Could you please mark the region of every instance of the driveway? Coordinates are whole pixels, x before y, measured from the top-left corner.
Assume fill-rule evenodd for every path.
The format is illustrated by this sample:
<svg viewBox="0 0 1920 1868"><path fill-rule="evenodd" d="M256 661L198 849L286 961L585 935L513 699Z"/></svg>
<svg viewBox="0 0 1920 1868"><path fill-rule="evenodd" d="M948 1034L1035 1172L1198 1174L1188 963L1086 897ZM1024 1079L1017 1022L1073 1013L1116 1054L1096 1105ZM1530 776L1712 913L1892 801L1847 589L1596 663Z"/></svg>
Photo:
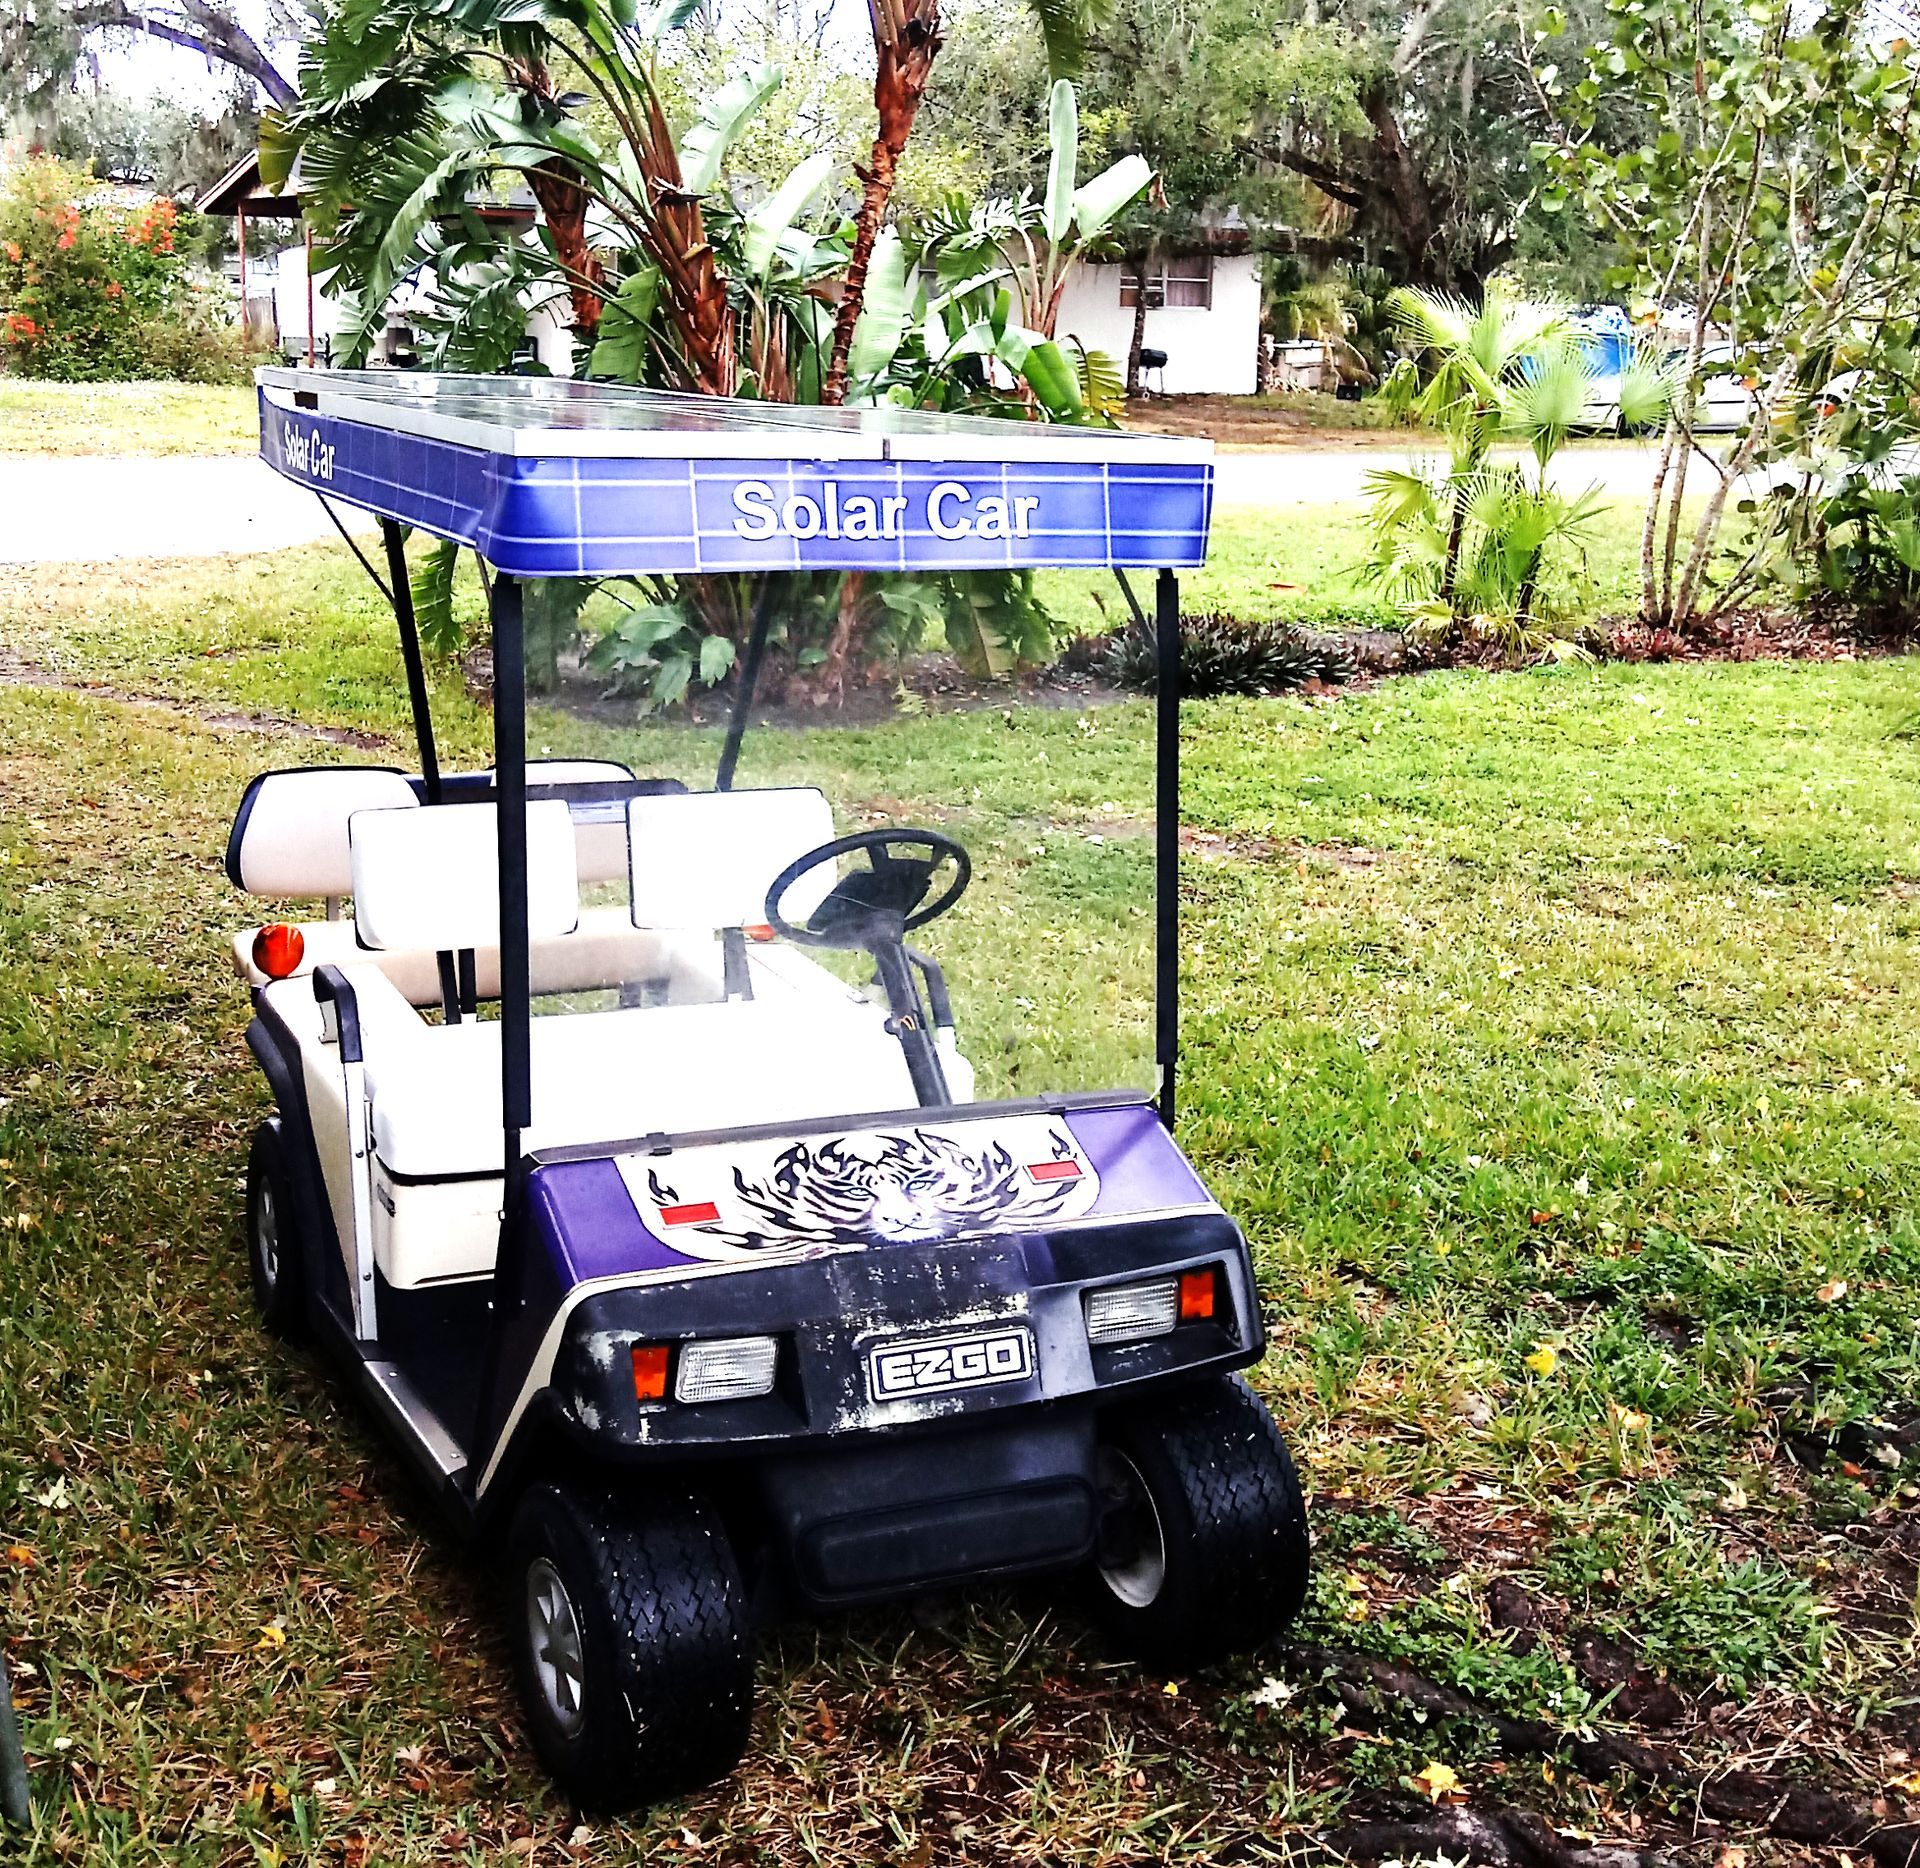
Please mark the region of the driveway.
<svg viewBox="0 0 1920 1868"><path fill-rule="evenodd" d="M215 555L273 550L333 536L333 529L314 495L283 481L254 457L190 458L40 457L0 455L0 564ZM1395 449L1332 447L1221 454L1216 460L1219 505L1282 512L1291 507L1360 499L1368 472L1421 457ZM1618 498L1643 497L1657 458L1651 447L1607 446L1566 448L1555 464L1555 479L1572 491L1596 483ZM374 529L371 517L336 508L357 532Z"/></svg>
<svg viewBox="0 0 1920 1868"><path fill-rule="evenodd" d="M285 482L254 457L180 458L50 457L0 455L0 564L217 555L278 549L336 535L315 495ZM371 530L378 523L367 515L336 508L355 531Z"/></svg>

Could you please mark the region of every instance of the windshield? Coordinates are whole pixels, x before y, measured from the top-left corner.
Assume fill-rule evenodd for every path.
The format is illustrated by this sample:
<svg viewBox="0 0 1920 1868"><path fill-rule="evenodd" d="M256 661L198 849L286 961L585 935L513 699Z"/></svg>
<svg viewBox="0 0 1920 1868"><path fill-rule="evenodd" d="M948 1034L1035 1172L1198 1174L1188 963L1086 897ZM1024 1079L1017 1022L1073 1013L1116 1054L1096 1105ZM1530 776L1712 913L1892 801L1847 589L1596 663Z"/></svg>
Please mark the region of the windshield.
<svg viewBox="0 0 1920 1868"><path fill-rule="evenodd" d="M685 1084L656 1126L677 1131L907 1106L929 1100L899 1025L926 1023L948 1101L1153 1088L1153 736L1150 697L1121 677L1150 678L1151 650L1124 655L1107 638L1126 611L1110 573L785 574L596 583L562 580L522 584L531 872L563 802L575 848L578 926L545 935L534 902L534 1134L548 1144L557 1095L542 1057L598 1033L635 1070ZM833 838L884 832L795 878L774 932L765 894L775 876ZM758 626L765 638L728 799L713 798ZM476 639L486 630L479 588L460 587L455 604ZM888 946L904 948L908 986L888 977ZM477 701L490 683L484 655L468 654ZM569 1033L549 1022L585 1016L602 1022Z"/></svg>

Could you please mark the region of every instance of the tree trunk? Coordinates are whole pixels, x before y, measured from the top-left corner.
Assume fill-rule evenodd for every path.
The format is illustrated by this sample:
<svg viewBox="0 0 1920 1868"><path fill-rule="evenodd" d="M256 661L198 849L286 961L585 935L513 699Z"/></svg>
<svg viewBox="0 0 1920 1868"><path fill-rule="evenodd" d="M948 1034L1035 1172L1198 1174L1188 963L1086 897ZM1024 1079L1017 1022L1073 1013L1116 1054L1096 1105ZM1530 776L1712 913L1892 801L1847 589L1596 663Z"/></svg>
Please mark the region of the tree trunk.
<svg viewBox="0 0 1920 1868"><path fill-rule="evenodd" d="M874 94L879 124L867 167L860 171L863 187L854 240L837 314L830 364L822 386L821 403L834 406L845 401L851 343L862 305L868 268L894 184L898 160L907 144L941 44L939 0L868 0L877 58Z"/></svg>
<svg viewBox="0 0 1920 1868"><path fill-rule="evenodd" d="M1454 289L1460 285L1452 266L1435 250L1441 228L1442 207L1402 135L1393 102L1384 82L1372 86L1362 104L1374 134L1369 154L1376 176L1378 197L1388 216L1411 283Z"/></svg>
<svg viewBox="0 0 1920 1868"><path fill-rule="evenodd" d="M1132 400L1139 392L1140 357L1143 346L1147 308L1148 253L1135 259L1133 269L1136 296L1128 356L1125 391L1127 398Z"/></svg>
<svg viewBox="0 0 1920 1868"><path fill-rule="evenodd" d="M589 198L570 163L552 157L526 173L529 186L540 207L556 258L565 269L576 329L583 343L592 344L601 317L603 301L599 288L604 283L604 270L588 239L586 223Z"/></svg>
<svg viewBox="0 0 1920 1868"><path fill-rule="evenodd" d="M847 678L858 644L864 640L862 625L864 574L856 570L844 574L839 593L838 614L824 651L824 658L810 674L796 675L794 686L816 705L830 700L837 704L844 701Z"/></svg>

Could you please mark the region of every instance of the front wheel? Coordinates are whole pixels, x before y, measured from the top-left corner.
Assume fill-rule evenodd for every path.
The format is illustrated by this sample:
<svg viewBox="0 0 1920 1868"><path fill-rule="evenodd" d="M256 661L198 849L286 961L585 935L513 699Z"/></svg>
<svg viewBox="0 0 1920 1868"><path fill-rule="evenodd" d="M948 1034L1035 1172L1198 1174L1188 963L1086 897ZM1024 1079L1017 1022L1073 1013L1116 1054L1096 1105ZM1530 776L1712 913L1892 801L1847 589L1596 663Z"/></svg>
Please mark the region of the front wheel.
<svg viewBox="0 0 1920 1868"><path fill-rule="evenodd" d="M1168 1671L1182 1672L1257 1647L1289 1624L1304 1600L1310 1567L1309 1535L1300 1484L1284 1440L1263 1403L1238 1375L1155 1402L1135 1404L1105 1420L1097 1457L1102 1519L1091 1585L1094 1613L1121 1646L1142 1661Z"/></svg>
<svg viewBox="0 0 1920 1868"><path fill-rule="evenodd" d="M663 1496L636 1507L542 1483L522 1498L510 1534L508 1614L515 1671L536 1752L558 1785L584 1809L616 1813L699 1787L729 1773L746 1747L752 1712L753 1661L744 1588L723 1527L710 1507L687 1496Z"/></svg>

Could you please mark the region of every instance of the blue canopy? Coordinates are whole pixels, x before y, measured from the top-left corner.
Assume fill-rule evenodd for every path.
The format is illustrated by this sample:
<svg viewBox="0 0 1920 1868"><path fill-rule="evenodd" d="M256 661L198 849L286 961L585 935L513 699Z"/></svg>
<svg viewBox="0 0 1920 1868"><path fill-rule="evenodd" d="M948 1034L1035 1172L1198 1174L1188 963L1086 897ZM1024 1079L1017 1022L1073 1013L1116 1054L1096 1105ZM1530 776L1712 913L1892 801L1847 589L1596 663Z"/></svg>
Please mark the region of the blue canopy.
<svg viewBox="0 0 1920 1868"><path fill-rule="evenodd" d="M327 496L469 546L501 571L526 578L685 572L1191 567L1204 562L1212 493L1210 441L939 414L895 407L815 408L676 394L563 379L268 369L258 372L262 457L280 474Z"/></svg>

